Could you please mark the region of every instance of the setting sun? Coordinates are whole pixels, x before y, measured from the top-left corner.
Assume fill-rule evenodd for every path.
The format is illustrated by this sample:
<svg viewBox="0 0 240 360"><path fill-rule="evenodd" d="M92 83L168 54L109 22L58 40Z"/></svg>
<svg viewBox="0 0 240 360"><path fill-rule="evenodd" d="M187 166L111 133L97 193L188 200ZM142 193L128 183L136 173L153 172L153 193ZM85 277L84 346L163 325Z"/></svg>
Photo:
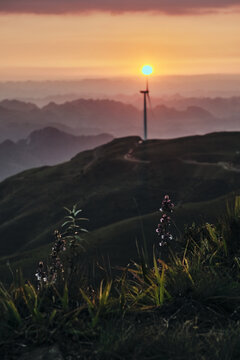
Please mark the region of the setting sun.
<svg viewBox="0 0 240 360"><path fill-rule="evenodd" d="M153 70L152 66L148 65L144 65L142 68L142 73L145 75L151 75L153 72Z"/></svg>

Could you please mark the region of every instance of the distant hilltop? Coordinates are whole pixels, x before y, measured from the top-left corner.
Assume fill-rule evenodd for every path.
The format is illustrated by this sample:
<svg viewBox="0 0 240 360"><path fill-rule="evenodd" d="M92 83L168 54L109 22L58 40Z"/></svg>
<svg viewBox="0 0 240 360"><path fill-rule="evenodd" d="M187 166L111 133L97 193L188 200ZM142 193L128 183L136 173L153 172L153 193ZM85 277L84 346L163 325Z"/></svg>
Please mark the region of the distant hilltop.
<svg viewBox="0 0 240 360"><path fill-rule="evenodd" d="M25 139L19 140L16 143L10 140L6 140L0 144L0 181L4 180L5 178L27 169L47 165L54 165L69 160L78 153L82 151L91 149L108 142L114 138L108 134L104 134L89 136L75 136L64 132L52 127L48 127L43 129L34 131Z"/></svg>

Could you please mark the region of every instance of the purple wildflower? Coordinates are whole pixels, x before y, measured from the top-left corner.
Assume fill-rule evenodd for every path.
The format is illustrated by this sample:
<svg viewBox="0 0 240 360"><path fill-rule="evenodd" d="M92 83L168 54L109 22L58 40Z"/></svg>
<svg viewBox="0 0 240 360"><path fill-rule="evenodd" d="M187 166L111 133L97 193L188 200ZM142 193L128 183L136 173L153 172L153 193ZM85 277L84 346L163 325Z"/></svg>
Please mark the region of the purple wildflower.
<svg viewBox="0 0 240 360"><path fill-rule="evenodd" d="M173 237L169 230L171 223L171 218L168 213L172 213L174 208L174 205L170 199L169 195L165 195L163 200L162 202L162 206L159 210L163 213L160 219L160 222L156 230L157 233L160 238L159 246L163 246L167 245L169 241L170 241L174 238Z"/></svg>

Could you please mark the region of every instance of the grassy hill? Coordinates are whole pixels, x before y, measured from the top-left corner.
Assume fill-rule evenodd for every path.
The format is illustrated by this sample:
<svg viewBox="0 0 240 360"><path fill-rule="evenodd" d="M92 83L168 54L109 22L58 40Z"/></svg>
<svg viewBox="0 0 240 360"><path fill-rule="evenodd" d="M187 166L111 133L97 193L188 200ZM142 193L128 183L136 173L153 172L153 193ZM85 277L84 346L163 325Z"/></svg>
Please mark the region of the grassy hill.
<svg viewBox="0 0 240 360"><path fill-rule="evenodd" d="M56 277L49 271L43 274L38 271L38 283L25 280L20 273L16 273L10 286L0 283L0 347L3 360L30 359L104 359L115 359L210 360L239 359L240 353L239 338L240 332L239 323L240 319L239 306L240 286L239 282L240 270L239 256L240 214L240 197L236 197L233 208L225 214L226 218L217 224L187 227L178 250L167 245L163 258L163 250L156 251L152 259L152 265L142 257L139 261L117 269L114 273L109 272L106 266L102 269L98 269L97 276L91 277L82 272L81 263L82 259L78 257L77 272L58 271ZM126 246L125 230L134 219L121 221L113 230L124 229L122 246ZM113 241L115 235L109 228L101 231L102 237L100 246L104 247L105 238L110 232ZM74 257L63 265L66 271ZM204 203L204 208L210 207L214 204ZM93 261L88 261L89 267L94 265Z"/></svg>
<svg viewBox="0 0 240 360"><path fill-rule="evenodd" d="M88 238L94 253L112 254L114 263L125 262L130 257L134 256L136 238L142 238L143 230L150 245L157 241L155 231L159 216L157 212L164 194L168 193L177 206L175 218L179 229L183 229L184 224L194 221L205 221L208 216L211 221L222 213L226 199L234 193L239 193L240 187L239 147L240 141L240 133L219 133L168 140L150 140L143 143L139 137L117 138L110 143L79 154L70 161L56 166L39 168L26 171L3 181L0 185L0 252L2 267L9 258L13 262L23 263L23 259L28 259L29 269L38 256L48 252L48 245L52 240L52 232L60 226L65 214L63 206L71 207L76 202L83 213L90 221L86 226L90 231Z"/></svg>

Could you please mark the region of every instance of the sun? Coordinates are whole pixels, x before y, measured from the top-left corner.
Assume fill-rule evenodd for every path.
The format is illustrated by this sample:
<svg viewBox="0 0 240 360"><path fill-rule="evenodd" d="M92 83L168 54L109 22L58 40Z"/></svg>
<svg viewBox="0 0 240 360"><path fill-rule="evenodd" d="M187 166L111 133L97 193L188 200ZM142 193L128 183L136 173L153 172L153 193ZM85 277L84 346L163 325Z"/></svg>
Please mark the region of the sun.
<svg viewBox="0 0 240 360"><path fill-rule="evenodd" d="M153 70L152 66L148 65L144 65L142 68L142 73L145 75L151 75L153 72Z"/></svg>

